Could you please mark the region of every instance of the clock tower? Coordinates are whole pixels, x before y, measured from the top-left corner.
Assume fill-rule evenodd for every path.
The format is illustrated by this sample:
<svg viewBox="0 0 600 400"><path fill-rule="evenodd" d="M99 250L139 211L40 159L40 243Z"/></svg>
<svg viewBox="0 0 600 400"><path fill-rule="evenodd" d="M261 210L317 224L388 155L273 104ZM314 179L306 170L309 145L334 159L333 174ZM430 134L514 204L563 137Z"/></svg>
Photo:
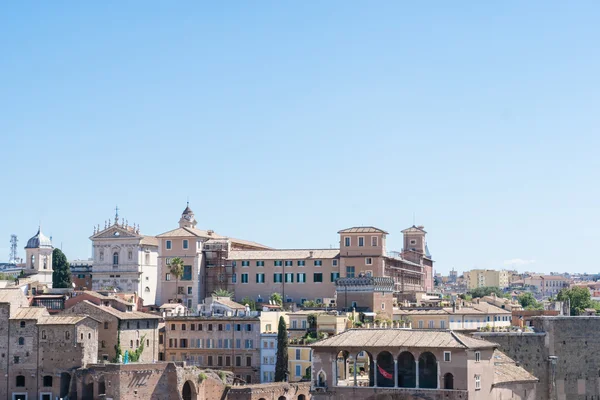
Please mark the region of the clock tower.
<svg viewBox="0 0 600 400"><path fill-rule="evenodd" d="M197 223L195 219L193 211L191 210L189 206L189 202L188 202L186 207L182 214L182 215L179 221L179 225L181 228L186 227L191 228L195 228Z"/></svg>

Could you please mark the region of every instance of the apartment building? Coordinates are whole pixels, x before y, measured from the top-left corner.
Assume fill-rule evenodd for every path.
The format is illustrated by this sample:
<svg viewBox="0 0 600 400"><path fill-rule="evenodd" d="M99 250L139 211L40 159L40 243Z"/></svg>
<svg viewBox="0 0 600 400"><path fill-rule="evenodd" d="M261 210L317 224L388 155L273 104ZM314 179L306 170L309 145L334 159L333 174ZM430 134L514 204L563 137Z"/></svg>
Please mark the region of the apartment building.
<svg viewBox="0 0 600 400"><path fill-rule="evenodd" d="M475 289L481 287L498 287L502 289L507 288L510 283L510 279L511 274L506 270L496 270L474 269L464 273L464 275L468 289Z"/></svg>
<svg viewBox="0 0 600 400"><path fill-rule="evenodd" d="M564 289L569 287L571 280L561 275L531 275L531 276L524 278L524 284L526 285L535 287L538 293L543 297L556 296L560 290Z"/></svg>
<svg viewBox="0 0 600 400"><path fill-rule="evenodd" d="M289 382L296 382L301 380L308 375L308 373L311 367L312 357L311 347L308 345L298 345L290 344L288 347L288 360Z"/></svg>
<svg viewBox="0 0 600 400"><path fill-rule="evenodd" d="M188 364L206 368L228 370L247 383L260 383L260 362L261 352L260 343L261 337L259 317L250 315L226 316L214 315L210 316L194 315L187 316L169 316L165 318L164 344L166 361L186 361Z"/></svg>

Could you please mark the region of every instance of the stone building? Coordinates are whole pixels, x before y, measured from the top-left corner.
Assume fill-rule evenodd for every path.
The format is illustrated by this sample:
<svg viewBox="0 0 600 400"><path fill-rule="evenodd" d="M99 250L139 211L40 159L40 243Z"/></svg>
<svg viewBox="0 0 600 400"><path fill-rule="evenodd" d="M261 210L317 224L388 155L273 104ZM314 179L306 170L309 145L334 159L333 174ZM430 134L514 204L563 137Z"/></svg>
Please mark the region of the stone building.
<svg viewBox="0 0 600 400"><path fill-rule="evenodd" d="M22 291L18 288L12 289L0 289L0 383L0 398L19 400L35 399L46 400L62 398L71 393L71 377L75 369L97 362L97 336L98 322L92 318L80 315L51 316L44 307L31 307Z"/></svg>
<svg viewBox="0 0 600 400"><path fill-rule="evenodd" d="M600 361L596 355L600 348L600 337L597 333L600 329L600 317L592 316L579 316L575 317L563 316L550 317L546 316L531 317L530 322L534 332L480 332L473 334L478 337L498 343L501 350L516 361L520 362L522 367L540 379L536 400L547 400L596 399L600 398Z"/></svg>
<svg viewBox="0 0 600 400"><path fill-rule="evenodd" d="M390 277L378 277L341 278L336 282L337 296L337 310L350 311L354 310L363 312L365 311L379 314L390 320L393 320L394 292L394 280Z"/></svg>
<svg viewBox="0 0 600 400"><path fill-rule="evenodd" d="M164 344L165 350L164 361L184 361L188 364L200 367L230 371L238 378L248 383L260 383L260 320L259 316L243 315L230 316L214 315L209 316L193 315L187 316L170 316L165 318Z"/></svg>
<svg viewBox="0 0 600 400"><path fill-rule="evenodd" d="M497 345L488 341L475 339L455 332L438 330L416 331L408 329L350 329L340 334L313 344L313 360L312 369L313 389L312 393L315 400L348 398L357 399L374 399L378 396L388 395L403 398L436 400L449 399L537 399L535 392L537 379L496 349Z"/></svg>
<svg viewBox="0 0 600 400"><path fill-rule="evenodd" d="M117 303L108 301L99 305L83 299L64 311L63 315L75 314L88 315L99 322L97 341L97 356L98 360L114 362L117 356L115 347L119 342L123 355L127 351L132 352L137 350L140 346L144 346L138 362L153 362L158 360L158 324L161 317L157 315L134 311L132 305L122 305L126 308L121 310L114 307Z"/></svg>
<svg viewBox="0 0 600 400"><path fill-rule="evenodd" d="M94 228L94 234L89 238L92 242L93 263L92 274L92 289L97 291L111 289L130 293L135 292L144 299L144 305L152 305L156 303L157 283L157 272L158 240L154 237L141 234L138 226L128 224L127 220L119 220L118 209L115 215L114 223L106 222L103 230L99 226Z"/></svg>
<svg viewBox="0 0 600 400"><path fill-rule="evenodd" d="M93 260L73 260L69 262L71 274L71 279L75 290L93 290L92 283Z"/></svg>
<svg viewBox="0 0 600 400"><path fill-rule="evenodd" d="M40 226L38 232L33 237L29 239L25 247L26 255L26 264L23 273L33 281L35 281L52 289L52 277L53 273L52 258L53 248L51 240L43 234Z"/></svg>

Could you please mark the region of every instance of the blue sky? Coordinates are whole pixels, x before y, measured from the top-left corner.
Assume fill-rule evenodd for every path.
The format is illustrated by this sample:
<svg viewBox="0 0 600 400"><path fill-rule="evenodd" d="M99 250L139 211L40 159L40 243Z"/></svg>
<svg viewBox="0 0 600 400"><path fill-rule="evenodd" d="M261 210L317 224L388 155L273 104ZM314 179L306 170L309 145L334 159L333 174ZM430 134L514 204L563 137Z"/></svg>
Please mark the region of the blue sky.
<svg viewBox="0 0 600 400"><path fill-rule="evenodd" d="M144 234L158 234L175 227L188 197L201 228L282 248L337 247L337 230L356 225L374 225L389 231L388 249L401 249L401 230L415 221L428 229L428 241L439 270L513 266L521 270L599 272L593 255L599 239L600 57L598 53L600 5L597 1L465 2L221 2L56 2L6 2L0 6L0 121L3 194L0 198L0 261L8 259L10 233L19 235L19 254L41 219L44 229L70 258L88 258L93 226L113 217L116 203L130 223L139 223Z"/></svg>

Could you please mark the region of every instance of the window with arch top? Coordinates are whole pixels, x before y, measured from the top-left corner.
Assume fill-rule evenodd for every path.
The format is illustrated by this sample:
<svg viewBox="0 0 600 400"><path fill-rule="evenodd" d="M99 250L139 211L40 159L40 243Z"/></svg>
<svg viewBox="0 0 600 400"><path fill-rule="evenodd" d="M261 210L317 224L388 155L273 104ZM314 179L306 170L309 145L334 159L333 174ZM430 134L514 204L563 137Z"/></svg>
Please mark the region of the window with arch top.
<svg viewBox="0 0 600 400"><path fill-rule="evenodd" d="M119 256L118 252L114 252L113 255L113 265L118 265L119 261Z"/></svg>

